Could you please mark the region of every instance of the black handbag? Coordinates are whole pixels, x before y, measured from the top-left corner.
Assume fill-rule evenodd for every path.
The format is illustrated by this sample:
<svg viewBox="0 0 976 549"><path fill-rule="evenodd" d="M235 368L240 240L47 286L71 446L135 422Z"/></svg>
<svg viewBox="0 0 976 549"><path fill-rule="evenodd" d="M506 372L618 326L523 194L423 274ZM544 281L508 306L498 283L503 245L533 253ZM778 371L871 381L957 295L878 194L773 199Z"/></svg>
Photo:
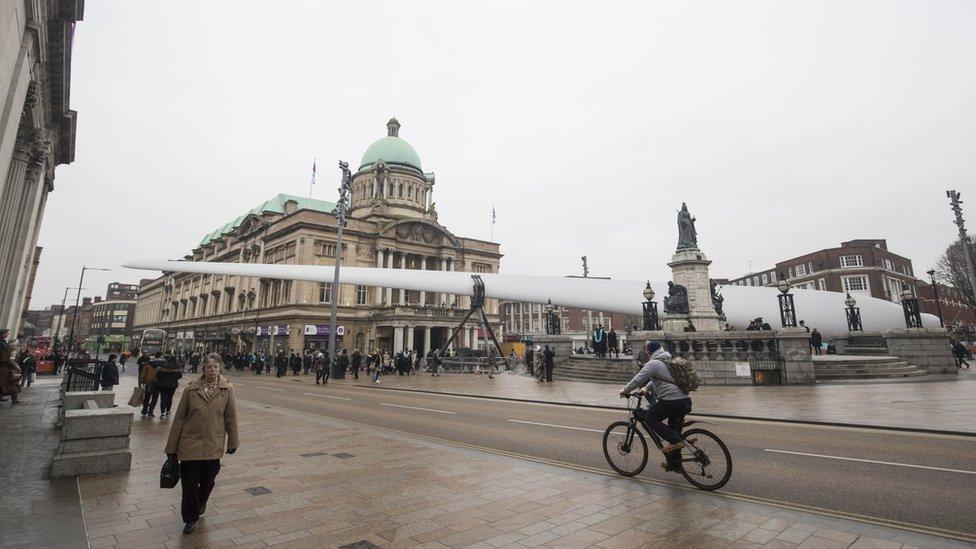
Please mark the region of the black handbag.
<svg viewBox="0 0 976 549"><path fill-rule="evenodd" d="M167 458L162 467L160 474L160 488L173 488L180 482L180 466L177 459Z"/></svg>

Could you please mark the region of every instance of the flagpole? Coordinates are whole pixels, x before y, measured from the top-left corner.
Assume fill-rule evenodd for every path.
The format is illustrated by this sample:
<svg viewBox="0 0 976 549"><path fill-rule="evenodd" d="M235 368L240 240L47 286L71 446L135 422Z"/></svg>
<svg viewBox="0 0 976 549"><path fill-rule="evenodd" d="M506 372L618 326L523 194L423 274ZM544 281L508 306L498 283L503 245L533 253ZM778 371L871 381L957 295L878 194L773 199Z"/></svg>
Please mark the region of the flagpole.
<svg viewBox="0 0 976 549"><path fill-rule="evenodd" d="M310 200L312 197L312 193L315 182L316 170L316 159L313 159L313 168L311 180L310 185L309 196Z"/></svg>

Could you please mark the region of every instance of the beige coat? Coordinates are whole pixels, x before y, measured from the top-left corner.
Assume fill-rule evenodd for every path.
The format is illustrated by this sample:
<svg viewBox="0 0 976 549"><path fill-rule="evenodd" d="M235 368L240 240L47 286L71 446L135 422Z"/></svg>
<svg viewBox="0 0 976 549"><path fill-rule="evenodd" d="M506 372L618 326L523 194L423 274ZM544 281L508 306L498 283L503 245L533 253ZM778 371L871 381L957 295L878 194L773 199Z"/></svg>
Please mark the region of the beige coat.
<svg viewBox="0 0 976 549"><path fill-rule="evenodd" d="M204 396L202 376L188 384L184 391L174 416L165 452L167 454L177 454L180 461L220 459L226 449L239 447L237 415L233 386L221 375L216 391L209 401Z"/></svg>

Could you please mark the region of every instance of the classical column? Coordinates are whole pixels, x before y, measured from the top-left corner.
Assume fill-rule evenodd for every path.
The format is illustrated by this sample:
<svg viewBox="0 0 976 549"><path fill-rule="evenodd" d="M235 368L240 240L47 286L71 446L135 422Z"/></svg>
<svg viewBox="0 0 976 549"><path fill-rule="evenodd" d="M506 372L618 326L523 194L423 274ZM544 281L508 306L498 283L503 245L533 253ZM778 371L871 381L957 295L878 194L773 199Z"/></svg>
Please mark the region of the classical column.
<svg viewBox="0 0 976 549"><path fill-rule="evenodd" d="M544 333L544 327L543 306L542 304L538 304L538 324L540 333Z"/></svg>
<svg viewBox="0 0 976 549"><path fill-rule="evenodd" d="M406 331L406 343L407 349L414 349L414 326L407 326L403 329Z"/></svg>
<svg viewBox="0 0 976 549"><path fill-rule="evenodd" d="M440 271L447 271L447 258L440 258ZM439 305L447 301L446 293L439 293L438 295Z"/></svg>
<svg viewBox="0 0 976 549"><path fill-rule="evenodd" d="M480 347L479 342L477 331L477 327L470 327L469 330L469 340L471 343L470 347L473 349L476 349Z"/></svg>
<svg viewBox="0 0 976 549"><path fill-rule="evenodd" d="M515 303L509 303L509 310L510 324L509 322L510 330L514 333L518 333L515 323Z"/></svg>
<svg viewBox="0 0 976 549"><path fill-rule="evenodd" d="M399 305L406 305L406 290L400 287L399 292ZM406 252L402 252L400 262L400 269L402 270L406 269Z"/></svg>
<svg viewBox="0 0 976 549"><path fill-rule="evenodd" d="M424 326L424 335L423 352L423 356L426 356L430 352L431 348L431 326Z"/></svg>
<svg viewBox="0 0 976 549"><path fill-rule="evenodd" d="M399 352L403 350L403 329L399 326L393 326L393 333L394 339L392 352L394 353Z"/></svg>
<svg viewBox="0 0 976 549"><path fill-rule="evenodd" d="M19 138L15 145L15 151L6 176L0 203L0 258L7 256L14 245L12 233L17 214L15 210L18 206L24 187L31 150L31 145ZM16 277L17 267L5 261L0 267L0 318L8 318L11 311L14 307L14 296L5 291L7 281L12 277Z"/></svg>
<svg viewBox="0 0 976 549"><path fill-rule="evenodd" d="M25 190L22 194L16 217L16 224L10 239L8 253L4 260L10 270L2 288L2 296L12 296L12 302L9 307L9 312L4 325L16 334L20 323L23 303L23 293L30 270L30 261L34 254L37 234L36 230L40 214L39 209L45 193L42 165L34 164L33 169L28 171L25 180Z"/></svg>
<svg viewBox="0 0 976 549"><path fill-rule="evenodd" d="M382 305L383 291L382 287L374 287L374 296L375 305ZM383 268L383 250L378 248L376 251L376 268Z"/></svg>
<svg viewBox="0 0 976 549"><path fill-rule="evenodd" d="M385 253L386 253L386 268L391 269L393 268L393 249L387 249ZM392 288L385 288L385 304L392 305Z"/></svg>
<svg viewBox="0 0 976 549"><path fill-rule="evenodd" d="M422 290L420 292L420 302L421 306L426 305L426 291ZM421 259L421 270L427 270L427 256L423 255Z"/></svg>

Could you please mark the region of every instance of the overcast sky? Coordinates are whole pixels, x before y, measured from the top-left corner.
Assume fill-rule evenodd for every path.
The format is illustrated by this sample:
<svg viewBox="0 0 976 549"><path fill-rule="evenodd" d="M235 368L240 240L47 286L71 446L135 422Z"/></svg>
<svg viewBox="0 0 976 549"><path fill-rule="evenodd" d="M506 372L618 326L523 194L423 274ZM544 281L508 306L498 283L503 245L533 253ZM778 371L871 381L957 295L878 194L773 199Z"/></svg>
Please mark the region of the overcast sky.
<svg viewBox="0 0 976 549"><path fill-rule="evenodd" d="M182 258L207 233L278 193L307 195L312 160L319 159L314 198L335 199L339 158L356 167L367 145L386 134L385 122L394 112L427 171L436 172L434 197L442 224L459 236L488 239L492 203L498 212L493 238L502 244L502 273L564 275L580 272L580 256L588 255L591 275L665 280L677 237L675 212L685 200L698 221L700 247L712 259L712 277L735 276L854 238L887 238L890 250L913 259L916 274L928 269L955 234L944 190L955 187L976 205L976 3L969 1L882 1L550 2L138 2L87 1L84 20L76 26L70 105L79 112L76 162L59 168L39 239L44 248L31 306L38 309L60 301L65 287L75 285L82 264L113 268L113 272L88 274L86 295L102 294L109 281L135 282L153 274L119 268L126 260Z"/></svg>

